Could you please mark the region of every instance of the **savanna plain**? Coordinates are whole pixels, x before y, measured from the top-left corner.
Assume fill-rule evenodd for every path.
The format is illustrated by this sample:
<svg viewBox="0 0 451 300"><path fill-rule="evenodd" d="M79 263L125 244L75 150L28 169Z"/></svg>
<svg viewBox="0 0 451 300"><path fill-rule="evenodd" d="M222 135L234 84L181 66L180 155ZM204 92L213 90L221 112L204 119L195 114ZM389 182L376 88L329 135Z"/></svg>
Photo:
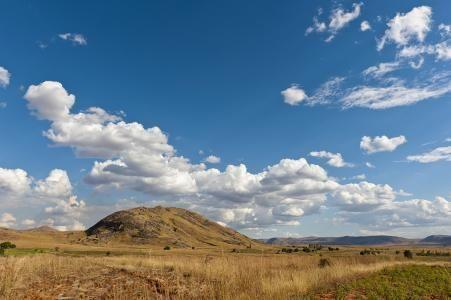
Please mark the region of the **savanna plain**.
<svg viewBox="0 0 451 300"><path fill-rule="evenodd" d="M6 249L0 259L0 299L245 299L451 299L451 261L449 256L433 255L421 255L421 253L448 253L451 249L444 247L383 246L370 248L351 246L334 248L310 246L272 246L255 242L246 247L235 248L227 247L204 247L176 248L156 246L140 246L76 244L68 241L60 233L33 233L24 237L14 237L16 248ZM404 256L405 249L411 250L412 258Z"/></svg>

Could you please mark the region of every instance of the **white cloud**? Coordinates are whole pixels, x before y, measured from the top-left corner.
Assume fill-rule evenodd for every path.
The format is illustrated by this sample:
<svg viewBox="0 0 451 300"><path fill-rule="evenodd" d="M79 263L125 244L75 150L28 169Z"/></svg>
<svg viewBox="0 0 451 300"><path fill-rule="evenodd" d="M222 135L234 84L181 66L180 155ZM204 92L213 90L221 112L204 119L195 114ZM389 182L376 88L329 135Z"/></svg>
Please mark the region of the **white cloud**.
<svg viewBox="0 0 451 300"><path fill-rule="evenodd" d="M349 23L359 17L361 10L361 8L362 4L354 3L353 6L353 10L348 12L344 11L342 8L335 9L332 13L330 17L331 19L329 24L329 28L332 32L336 32L343 28L344 27Z"/></svg>
<svg viewBox="0 0 451 300"><path fill-rule="evenodd" d="M372 66L366 69L362 72L363 75L368 76L372 76L377 78L382 76L390 72L392 72L398 69L399 69L400 65L399 62L389 62L387 63L381 63L377 66Z"/></svg>
<svg viewBox="0 0 451 300"><path fill-rule="evenodd" d="M211 164L217 164L221 162L221 158L213 155L208 155L210 156L206 157L204 161Z"/></svg>
<svg viewBox="0 0 451 300"><path fill-rule="evenodd" d="M428 228L435 228L444 227L450 230L451 220L451 206L449 201L442 197L437 197L434 201L422 199L414 199L403 201L390 201L367 212L343 212L339 214L349 223L359 224L359 226L368 228L373 231L376 230L386 232L393 229L400 228L412 228L416 231Z"/></svg>
<svg viewBox="0 0 451 300"><path fill-rule="evenodd" d="M304 90L302 89L297 85L293 85L288 88L282 91L281 93L284 98L284 102L290 105L297 105L308 98Z"/></svg>
<svg viewBox="0 0 451 300"><path fill-rule="evenodd" d="M29 176L27 172L21 169L10 169L0 168L0 208L20 209L27 208L27 210L36 214L43 210L42 216L54 218L52 225L61 229L81 228L82 225L79 220L86 206L83 200L77 201L72 192L72 186L66 172L59 169L52 170L46 179L37 180ZM34 225L28 220L24 220L21 225L28 226ZM48 209L43 209L45 205ZM75 228L73 224L76 224Z"/></svg>
<svg viewBox="0 0 451 300"><path fill-rule="evenodd" d="M353 164L345 162L341 154L339 153L333 153L325 151L312 151L314 152L310 152L310 156L321 158L325 158L328 159L327 163L331 166L339 168L344 167L353 167Z"/></svg>
<svg viewBox="0 0 451 300"><path fill-rule="evenodd" d="M314 92L312 96L307 98L306 105L315 105L319 104L322 105L330 103L338 96L341 95L341 85L345 79L344 77L333 77L325 82Z"/></svg>
<svg viewBox="0 0 451 300"><path fill-rule="evenodd" d="M398 56L402 58L413 58L419 56L423 54L435 55L436 61L446 61L451 59L451 46L448 41L444 41L439 43L431 45L417 45L404 47L399 51Z"/></svg>
<svg viewBox="0 0 451 300"><path fill-rule="evenodd" d="M360 180L364 180L366 179L366 175L364 174L358 174L360 175L356 175L352 177L351 178L351 179Z"/></svg>
<svg viewBox="0 0 451 300"><path fill-rule="evenodd" d="M451 60L451 45L447 42L443 42L435 45L435 52L437 60Z"/></svg>
<svg viewBox="0 0 451 300"><path fill-rule="evenodd" d="M382 50L387 42L393 42L399 46L404 46L413 41L423 42L427 34L431 30L430 24L432 20L432 9L427 6L414 7L410 12L403 14L397 13L396 16L387 23L388 28L385 32L384 36L379 40L377 47L378 50Z"/></svg>
<svg viewBox="0 0 451 300"><path fill-rule="evenodd" d="M365 165L369 168L375 168L375 167L372 163L368 162L366 162Z"/></svg>
<svg viewBox="0 0 451 300"><path fill-rule="evenodd" d="M306 35L307 35L313 32L323 32L327 30L327 25L323 22L319 22L317 17L314 17L313 20L313 25L307 28L305 34Z"/></svg>
<svg viewBox="0 0 451 300"><path fill-rule="evenodd" d="M42 197L67 198L71 196L72 192L72 186L69 178L66 171L58 169L53 169L50 173L46 179L37 181L34 188L36 192Z"/></svg>
<svg viewBox="0 0 451 300"><path fill-rule="evenodd" d="M367 31L371 29L371 26L369 22L365 20L366 21L361 22L360 26L360 30L363 32Z"/></svg>
<svg viewBox="0 0 451 300"><path fill-rule="evenodd" d="M252 213L241 214L232 224L239 227L254 226L258 224L291 224L295 216L289 217L293 212L302 210L306 214L315 213L326 199L326 194L338 186L321 167L309 164L303 157L297 160L284 159L259 173L250 173L244 164L236 166L230 165L223 171L213 168L209 169L203 164L193 164L186 158L176 155L176 151L168 142L167 136L157 127L145 128L139 123L126 123L121 117L109 114L100 108L90 108L83 112L73 113L69 110L74 104L75 97L67 92L58 82L45 82L39 85L30 86L25 96L31 110L39 117L51 121L50 128L43 134L57 145L71 147L79 157L91 157L97 159L84 181L100 190L127 189L142 192L163 199L172 199L172 201L181 201L190 208L216 216L218 221L222 221L220 211L226 209L250 209ZM40 186L49 193L54 190L50 180L45 180ZM70 191L70 185L61 184L59 191ZM59 202L55 202L63 211L65 206ZM54 208L47 211L54 213ZM52 174L56 177L63 174Z"/></svg>
<svg viewBox="0 0 451 300"><path fill-rule="evenodd" d="M331 12L329 24L325 24L327 22L319 21L318 18L322 13L322 11L318 11L318 15L313 18L313 24L306 29L305 35L308 35L313 32L321 33L328 32L329 36L325 40L325 42L331 42L334 38L336 34L348 24L354 20L359 17L361 10L362 3L354 3L352 11L346 11L340 7L335 9Z"/></svg>
<svg viewBox="0 0 451 300"><path fill-rule="evenodd" d="M442 38L451 37L451 25L440 23L442 24L439 24L438 28L442 37Z"/></svg>
<svg viewBox="0 0 451 300"><path fill-rule="evenodd" d="M424 153L419 155L412 155L407 157L407 160L412 161L423 163L430 163L440 161L451 161L451 146L446 146L448 147L439 147L429 152Z"/></svg>
<svg viewBox="0 0 451 300"><path fill-rule="evenodd" d="M5 102L0 102L0 109L3 109L7 107L7 103Z"/></svg>
<svg viewBox="0 0 451 300"><path fill-rule="evenodd" d="M20 169L8 169L0 168L0 195L1 193L0 199L5 198L11 195L16 195L20 197L21 196L29 192L31 181L31 179L25 171Z"/></svg>
<svg viewBox="0 0 451 300"><path fill-rule="evenodd" d="M3 67L0 66L0 85L1 87L5 87L9 85L11 76L11 74L8 70Z"/></svg>
<svg viewBox="0 0 451 300"><path fill-rule="evenodd" d="M386 109L401 106L410 105L422 101L439 97L451 92L451 82L448 77L437 80L431 79L408 88L402 81L397 80L391 83L387 86L358 86L348 90L346 94L340 101L344 108L359 107L374 109Z"/></svg>
<svg viewBox="0 0 451 300"><path fill-rule="evenodd" d="M407 139L403 135L396 137L390 138L384 135L382 136L377 136L373 138L368 136L362 137L360 144L360 148L369 154L379 152L391 152L401 145L407 142Z"/></svg>
<svg viewBox="0 0 451 300"><path fill-rule="evenodd" d="M367 211L391 202L396 198L396 192L388 185L378 185L364 181L357 184L353 183L340 186L333 194L334 205L338 206L342 209L348 211Z"/></svg>
<svg viewBox="0 0 451 300"><path fill-rule="evenodd" d="M87 45L87 40L85 36L81 34L77 33L63 33L58 35L58 37L62 39L67 41L71 41L74 45L78 45L82 46Z"/></svg>
<svg viewBox="0 0 451 300"><path fill-rule="evenodd" d="M31 227L35 225L36 223L36 221L32 219L26 219L22 221L21 224L27 227Z"/></svg>
<svg viewBox="0 0 451 300"><path fill-rule="evenodd" d="M66 91L59 82L50 81L46 81L37 86L33 85L29 87L24 97L28 102L28 107L39 119L58 120L67 117L71 108L75 102L75 96L67 93Z"/></svg>
<svg viewBox="0 0 451 300"><path fill-rule="evenodd" d="M31 110L39 117L50 121L50 128L43 134L56 145L72 148L78 157L89 157L97 160L84 180L99 190L121 189L142 192L149 195L150 201L158 199L167 205L177 205L200 212L215 220L236 228L259 228L272 225L299 225L299 218L320 212L319 208L329 203L346 213L378 211L398 205L394 198L398 193L389 186L363 182L356 184L339 185L321 166L309 163L305 158L283 159L259 172L250 172L244 164L226 166L224 170L209 168L204 164L193 164L188 159L178 155L176 150L169 144L168 137L158 127L146 128L141 124L125 122L121 116L112 115L99 108L89 108L85 111L75 113L70 110L74 104L71 95L59 84L42 84L28 90L25 96ZM44 201L43 194L50 195L52 199L45 205L44 215L48 218L38 222L49 224L59 229L83 229L81 221L88 212L86 204L72 195L72 186L62 170L50 172L47 179L38 180L22 175L32 181L28 188L37 200ZM388 146L376 139L370 138L371 151L380 151ZM339 165L346 164L340 156L326 156L330 160L335 158L331 164ZM9 188L16 182L4 180ZM66 104L60 105L53 103L59 101ZM56 194L65 196L56 198Z"/></svg>
<svg viewBox="0 0 451 300"><path fill-rule="evenodd" d="M16 219L12 214L8 213L3 213L0 218L0 227L10 228L16 224Z"/></svg>

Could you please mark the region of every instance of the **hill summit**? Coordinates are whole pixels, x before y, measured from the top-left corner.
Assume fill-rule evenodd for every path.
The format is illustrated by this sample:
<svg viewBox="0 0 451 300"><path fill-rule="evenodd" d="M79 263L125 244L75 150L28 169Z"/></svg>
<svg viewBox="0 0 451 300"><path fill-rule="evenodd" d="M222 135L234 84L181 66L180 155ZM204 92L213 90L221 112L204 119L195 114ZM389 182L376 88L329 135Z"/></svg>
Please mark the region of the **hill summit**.
<svg viewBox="0 0 451 300"><path fill-rule="evenodd" d="M210 246L233 247L248 246L257 242L243 235L232 229L220 225L211 221L197 213L181 208L157 206L153 208L141 207L125 210L115 212L101 220L86 231L88 240L100 243L134 243L158 245L167 245L177 247L195 247Z"/></svg>

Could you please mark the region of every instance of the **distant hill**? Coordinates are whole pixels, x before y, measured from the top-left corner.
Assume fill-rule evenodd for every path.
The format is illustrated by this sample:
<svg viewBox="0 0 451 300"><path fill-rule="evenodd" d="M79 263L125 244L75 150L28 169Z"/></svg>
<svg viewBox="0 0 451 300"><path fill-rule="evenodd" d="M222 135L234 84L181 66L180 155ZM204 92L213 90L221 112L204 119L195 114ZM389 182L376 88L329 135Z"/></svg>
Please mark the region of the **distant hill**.
<svg viewBox="0 0 451 300"><path fill-rule="evenodd" d="M376 236L353 236L331 237L315 237L293 238L271 238L263 241L266 243L273 245L291 245L312 244L335 245L372 245L409 244L416 243L418 240L399 237L393 236L380 235Z"/></svg>
<svg viewBox="0 0 451 300"><path fill-rule="evenodd" d="M168 208L158 206L153 208L141 207L116 212L106 217L90 228L86 231L87 241L101 243L110 243L167 245L175 247L200 247L205 246L240 247L246 247L257 242L241 234L236 231L213 222L198 214L185 209L172 207Z"/></svg>
<svg viewBox="0 0 451 300"><path fill-rule="evenodd" d="M449 235L431 235L419 241L419 243L424 244L434 244L447 245L447 246L451 245L451 236Z"/></svg>

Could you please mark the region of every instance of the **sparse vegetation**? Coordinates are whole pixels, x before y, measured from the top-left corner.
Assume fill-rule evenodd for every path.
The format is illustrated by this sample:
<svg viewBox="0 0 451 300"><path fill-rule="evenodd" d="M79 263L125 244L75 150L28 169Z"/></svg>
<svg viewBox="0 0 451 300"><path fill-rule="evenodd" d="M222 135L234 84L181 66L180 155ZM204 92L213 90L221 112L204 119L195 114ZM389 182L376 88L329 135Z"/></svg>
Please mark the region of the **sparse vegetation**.
<svg viewBox="0 0 451 300"><path fill-rule="evenodd" d="M443 252L435 250L436 251L428 250L423 250L421 251L416 253L417 256L441 256L445 257L450 256L450 252Z"/></svg>
<svg viewBox="0 0 451 300"><path fill-rule="evenodd" d="M16 245L8 241L0 243L0 249L12 249L16 248Z"/></svg>
<svg viewBox="0 0 451 300"><path fill-rule="evenodd" d="M164 247L164 250L171 250L171 247L168 245Z"/></svg>
<svg viewBox="0 0 451 300"><path fill-rule="evenodd" d="M351 298L378 299L449 299L451 296L451 267L437 266L413 265L393 268L387 268L379 272L361 279L356 280L349 283L338 285L336 299L345 299L349 296L354 296Z"/></svg>
<svg viewBox="0 0 451 300"><path fill-rule="evenodd" d="M413 255L412 251L408 250L405 250L403 253L405 258L410 259L414 258L413 257Z"/></svg>

